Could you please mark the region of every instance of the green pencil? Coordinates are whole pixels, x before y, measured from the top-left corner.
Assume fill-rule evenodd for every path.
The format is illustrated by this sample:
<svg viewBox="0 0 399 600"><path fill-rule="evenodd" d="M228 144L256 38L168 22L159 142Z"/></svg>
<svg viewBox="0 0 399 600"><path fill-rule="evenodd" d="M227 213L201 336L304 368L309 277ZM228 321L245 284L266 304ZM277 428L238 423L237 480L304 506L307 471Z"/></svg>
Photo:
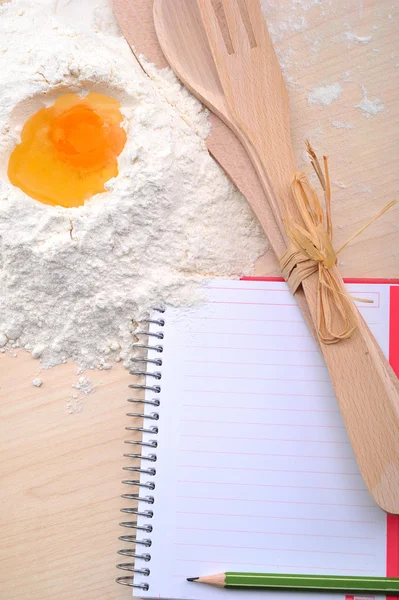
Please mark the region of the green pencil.
<svg viewBox="0 0 399 600"><path fill-rule="evenodd" d="M323 591L349 593L399 595L399 578L342 576L287 574L272 574L233 572L228 572L210 576L188 578L187 581L207 584L230 589L264 589L288 591Z"/></svg>

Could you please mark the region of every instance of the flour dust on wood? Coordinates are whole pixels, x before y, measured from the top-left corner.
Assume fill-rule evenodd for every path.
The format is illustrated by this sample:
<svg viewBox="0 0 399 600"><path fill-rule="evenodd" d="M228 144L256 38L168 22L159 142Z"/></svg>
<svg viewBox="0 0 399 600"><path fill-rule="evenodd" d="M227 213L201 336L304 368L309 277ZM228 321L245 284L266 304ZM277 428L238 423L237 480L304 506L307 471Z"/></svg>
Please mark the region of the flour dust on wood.
<svg viewBox="0 0 399 600"><path fill-rule="evenodd" d="M128 359L139 320L156 304L192 304L200 299L199 284L209 276L237 277L250 272L257 257L265 251L267 244L258 224L243 198L208 154L205 143L209 130L207 115L202 106L167 72L153 81L146 76L134 58L113 17L109 2L101 0L70 1L62 0L12 0L0 6L0 351L25 348L47 368L72 358L81 367L110 368L114 362ZM70 92L86 95L92 90L117 98L121 104L128 141L118 161L119 175L106 184L106 192L95 196L79 208L67 209L40 204L10 184L7 177L7 161L20 136L23 123L40 108L51 105L58 96Z"/></svg>

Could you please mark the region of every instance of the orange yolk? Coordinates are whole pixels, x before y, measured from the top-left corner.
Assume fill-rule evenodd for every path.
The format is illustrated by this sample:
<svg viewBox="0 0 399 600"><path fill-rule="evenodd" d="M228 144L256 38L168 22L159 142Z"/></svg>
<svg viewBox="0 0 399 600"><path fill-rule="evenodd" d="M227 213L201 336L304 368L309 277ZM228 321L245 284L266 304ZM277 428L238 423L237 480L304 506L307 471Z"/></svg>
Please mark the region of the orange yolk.
<svg viewBox="0 0 399 600"><path fill-rule="evenodd" d="M21 134L21 143L15 148L10 157L8 167L8 176L12 184L18 187L31 197L44 203L66 207L74 207L82 205L91 196L105 191L104 184L118 173L117 158L126 143L126 133L121 127L122 118L119 102L102 94L91 93L82 98L74 94L67 94L58 98L50 108L43 108L26 121Z"/></svg>

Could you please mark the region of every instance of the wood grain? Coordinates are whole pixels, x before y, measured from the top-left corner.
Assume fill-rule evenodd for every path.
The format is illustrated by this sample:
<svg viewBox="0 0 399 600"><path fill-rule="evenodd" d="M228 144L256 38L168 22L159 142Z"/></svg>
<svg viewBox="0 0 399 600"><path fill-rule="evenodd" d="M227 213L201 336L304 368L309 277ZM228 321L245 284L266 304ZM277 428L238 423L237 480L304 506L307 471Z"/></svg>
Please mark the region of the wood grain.
<svg viewBox="0 0 399 600"><path fill-rule="evenodd" d="M39 373L44 382L41 388L35 388L31 381L38 375L39 363L22 351L16 359L7 354L1 356L0 421L1 425L0 442L0 493L2 542L0 546L0 597L6 599L65 600L73 598L111 600L124 596L115 583L117 551L123 544L116 539L123 531L117 526L121 519L122 467L127 461L121 456L125 450L123 440L127 438L124 428L128 424L127 411L128 384L133 379L122 367L106 372L91 371L88 375L97 388L84 399L82 413L68 414L66 403L76 381L76 365L66 365Z"/></svg>
<svg viewBox="0 0 399 600"><path fill-rule="evenodd" d="M43 388L33 388L31 381L38 373L38 363L23 353L18 360L0 354L1 448L2 542L0 552L0 596L6 600L127 600L130 596L129 590L115 584L118 541L119 501L125 418L126 386L130 378L123 369L99 374L90 372L90 378L105 381L87 400L82 415L68 415L64 403L76 379L74 367L68 366L41 373ZM293 144L297 164L302 167L303 139L309 137L317 149L330 155L331 169L334 180L333 208L337 247L397 193L397 178L399 119L399 76L397 46L398 14L391 9L392 2L364 0L362 15L357 2L350 5L342 0L335 0L332 13L323 16L321 6L303 13L308 26L302 31L288 30L277 45L282 57L291 56L295 67L295 88L290 90ZM399 211L394 210L389 219L379 222L348 248L341 259L340 270L346 277L399 277L397 250L399 246ZM327 107L308 104L305 94L315 86L333 82L350 70L353 77L343 88L342 99ZM343 21L350 23L358 35L370 35L373 23L379 27L369 45L352 44L351 48L338 49L329 40L342 34ZM357 75L371 98L380 97L387 109L374 117L367 118L353 106L361 101L362 91L356 80ZM269 10L268 18L273 26L285 21L292 10L292 0L282 0ZM275 275L275 265L267 252L264 262L258 261L257 275ZM339 129L330 124L333 119L353 124L354 130ZM309 40L326 39L321 45L317 61ZM47 494L37 497L30 493L37 480ZM74 446L79 448L78 457L72 453Z"/></svg>
<svg viewBox="0 0 399 600"><path fill-rule="evenodd" d="M212 124L211 134L206 141L209 152L244 195L267 233L275 255L281 255L285 249L285 229L280 221L276 223L269 199L265 194L248 154L226 123L233 125L229 108L220 83L199 11L197 0L156 0L154 5L154 0L113 0L115 12L125 36L137 58L144 56L159 68L163 68L167 62L159 43L163 43L169 60L181 80L212 112L209 118ZM303 291L298 289L295 296L310 330L317 341L316 332ZM378 352L399 392L399 381L377 345ZM267 257L271 257L273 253L269 252L258 262L259 273L267 273ZM190 52L185 52L186 36L190 36ZM144 72L146 63L142 61ZM255 154L252 159L258 160ZM273 263L278 261L274 256ZM275 211L280 210L275 205ZM174 36L169 35L170 30Z"/></svg>
<svg viewBox="0 0 399 600"><path fill-rule="evenodd" d="M292 174L295 170L290 131L290 113L288 96L280 67L260 9L259 0L246 0L246 5L254 30L257 45L252 47L239 7L240 0L231 0L222 3L233 46L227 45L213 0L198 0L214 60L233 120L233 127L246 149L257 153L253 162L271 204L276 222L280 217L279 205L283 214L287 207L296 220L301 222L290 189ZM320 346L333 384L348 433L361 473L370 492L379 506L387 512L399 514L399 395L363 321L359 320L357 329L351 337L336 344ZM302 285L315 326L317 322L318 273L315 273L303 281ZM339 278L338 270L334 268L335 276Z"/></svg>

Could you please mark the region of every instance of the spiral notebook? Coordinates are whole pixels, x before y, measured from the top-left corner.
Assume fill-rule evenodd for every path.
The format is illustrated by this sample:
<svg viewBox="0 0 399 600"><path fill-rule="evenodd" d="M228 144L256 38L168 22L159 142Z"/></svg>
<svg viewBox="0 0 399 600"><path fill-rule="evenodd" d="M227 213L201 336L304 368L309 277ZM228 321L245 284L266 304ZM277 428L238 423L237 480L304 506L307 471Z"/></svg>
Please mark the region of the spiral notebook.
<svg viewBox="0 0 399 600"><path fill-rule="evenodd" d="M232 596L240 600L254 598L254 592L224 590L186 582L187 577L230 571L241 571L378 576L399 576L399 519L388 516L376 506L361 478L323 359L286 284L280 280L211 281L204 290L204 302L190 309L167 308L164 314L157 312L152 318L148 344L144 429L141 450L142 455L135 551L126 549L124 554L135 555L134 592L135 597L208 600ZM399 371L399 284L392 282L360 280L346 284L352 296L373 300L372 304L358 304L359 309L394 368ZM270 600L306 597L288 592L255 592ZM350 596L312 593L312 598L357 598Z"/></svg>

